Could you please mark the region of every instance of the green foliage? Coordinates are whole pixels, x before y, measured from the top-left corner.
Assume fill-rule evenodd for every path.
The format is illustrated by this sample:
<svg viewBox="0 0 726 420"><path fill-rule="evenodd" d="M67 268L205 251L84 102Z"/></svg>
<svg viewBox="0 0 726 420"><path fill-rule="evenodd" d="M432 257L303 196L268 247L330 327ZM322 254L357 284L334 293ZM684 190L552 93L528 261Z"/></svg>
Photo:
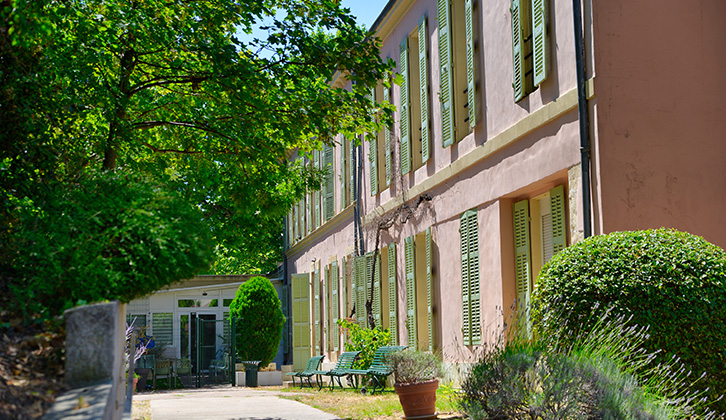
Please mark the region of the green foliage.
<svg viewBox="0 0 726 420"><path fill-rule="evenodd" d="M282 331L285 318L282 312L281 302L271 282L266 278L257 276L250 279L241 285L237 291L235 298L230 305L230 317L237 317L236 336L236 347L238 357L245 361L260 360L260 368L265 368L276 355L282 336Z"/></svg>
<svg viewBox="0 0 726 420"><path fill-rule="evenodd" d="M19 202L18 214L22 229L13 230L11 249L17 250L4 263L11 263L19 271L5 274L9 309L17 313L43 313L49 316L56 314L80 301L96 301L116 298L124 302L146 295L180 278L188 278L207 266L210 259L210 234L202 227L200 211L188 206L177 192L164 190L159 183L120 171L101 173L81 180L71 189L60 188L50 193L46 203Z"/></svg>
<svg viewBox="0 0 726 420"><path fill-rule="evenodd" d="M461 409L472 419L506 418L517 419L589 419L593 418L620 419L681 419L688 418L711 419L717 418L716 413L707 411L698 391L691 390L688 374L674 363L652 366L652 355L641 347L648 337L646 328L628 325L623 317L611 318L608 310L595 319L593 329L571 338L571 344L561 347L564 342L558 340L528 341L520 337L486 348L480 361L475 365L462 386L464 395L461 401ZM558 337L571 335L571 330L565 326L556 332Z"/></svg>
<svg viewBox="0 0 726 420"><path fill-rule="evenodd" d="M562 321L557 313L566 314L566 323L589 332L598 316L591 316L607 306L616 312L630 316L633 324L650 328L650 337L644 344L649 351L658 353L655 362L666 362L675 354L696 373L706 372L706 376L696 384L701 389L709 388L713 399L723 392L726 381L726 253L720 248L699 237L675 230L659 229L633 232L620 232L589 238L558 253L543 269L537 282L533 299L533 321L537 334L542 337L554 336L560 329ZM564 345L579 334L568 333L561 336ZM723 399L717 408L726 411Z"/></svg>
<svg viewBox="0 0 726 420"><path fill-rule="evenodd" d="M441 377L442 367L441 361L435 354L415 349L406 349L406 350L390 353L387 357L387 361L393 369L396 383L403 384L421 383Z"/></svg>
<svg viewBox="0 0 726 420"><path fill-rule="evenodd" d="M22 230L46 236L26 213L50 213L53 201L99 170L138 174L164 184L158 190L177 192L189 208L181 212L202 211L200 230L212 232L217 263L210 270L216 273L267 272L274 268L281 255L282 220L292 206L311 189L320 189L320 174L286 158L292 148L307 152L331 143L339 131L350 135L373 131L390 120L391 105L374 105L365 96L393 63L380 60L379 43L335 1L250 0L243 2L196 2L92 0L46 1L0 0L0 197L0 295L7 291L7 282L36 277L42 266L15 266L16 255L23 251L12 237ZM247 33L260 21L270 21L267 38L244 42L236 37L237 29ZM330 87L334 73L355 83L351 91ZM137 271L148 269L152 278L157 267L140 259L134 266ZM37 262L55 258L51 255L38 255ZM78 250L81 244L67 243ZM169 282L182 279L166 277Z"/></svg>
<svg viewBox="0 0 726 420"><path fill-rule="evenodd" d="M390 332L387 330L383 330L379 327L372 329L363 328L347 319L338 319L338 325L348 330L348 338L345 344L345 351L359 351L361 352L353 367L357 369L367 369L373 361L376 350L381 347L391 345Z"/></svg>

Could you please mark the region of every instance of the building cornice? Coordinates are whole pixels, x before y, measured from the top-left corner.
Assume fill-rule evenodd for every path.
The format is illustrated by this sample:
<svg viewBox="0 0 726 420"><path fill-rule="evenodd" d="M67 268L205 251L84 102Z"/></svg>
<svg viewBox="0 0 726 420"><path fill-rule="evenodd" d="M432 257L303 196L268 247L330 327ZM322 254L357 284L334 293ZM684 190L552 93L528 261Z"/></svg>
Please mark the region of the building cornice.
<svg viewBox="0 0 726 420"><path fill-rule="evenodd" d="M286 251L287 258L292 258L309 247L312 243L325 236L332 230L350 219L351 222L352 220L355 204L355 200L354 202L321 226L306 236L296 243Z"/></svg>

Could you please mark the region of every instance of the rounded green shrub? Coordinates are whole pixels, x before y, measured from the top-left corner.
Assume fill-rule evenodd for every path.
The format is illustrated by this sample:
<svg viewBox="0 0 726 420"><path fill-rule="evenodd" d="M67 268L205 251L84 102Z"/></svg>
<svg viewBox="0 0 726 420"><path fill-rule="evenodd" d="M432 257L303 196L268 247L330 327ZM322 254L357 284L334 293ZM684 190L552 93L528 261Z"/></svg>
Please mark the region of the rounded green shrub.
<svg viewBox="0 0 726 420"><path fill-rule="evenodd" d="M282 335L283 326L285 319L281 306L281 302L271 282L266 278L258 276L250 279L241 285L237 291L234 299L230 305L230 316L237 318L236 331L236 343L237 355L243 360L261 360L260 368L267 366L276 355Z"/></svg>
<svg viewBox="0 0 726 420"><path fill-rule="evenodd" d="M659 229L633 232L619 232L589 238L561 251L544 266L538 278L533 297L532 317L535 333L541 337L557 336L566 346L568 338L581 336L577 331L567 330L575 326L589 330L597 320L596 313L607 308L630 317L633 324L649 327L650 338L643 344L649 351L657 352L655 362L666 362L676 355L699 376L704 371L706 376L697 382L695 386L715 396L723 393L726 382L726 252L700 237L670 229ZM568 322L564 328L560 319L563 315ZM716 408L724 412L723 399Z"/></svg>

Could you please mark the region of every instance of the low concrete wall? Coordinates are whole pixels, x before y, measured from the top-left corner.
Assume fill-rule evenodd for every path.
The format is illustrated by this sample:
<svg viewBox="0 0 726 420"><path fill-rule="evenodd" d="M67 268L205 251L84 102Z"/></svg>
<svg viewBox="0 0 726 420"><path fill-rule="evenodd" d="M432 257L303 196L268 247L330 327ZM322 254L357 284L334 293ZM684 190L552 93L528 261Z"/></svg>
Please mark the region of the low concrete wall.
<svg viewBox="0 0 726 420"><path fill-rule="evenodd" d="M258 386L282 386L282 371L270 371L262 372L258 372ZM236 372L236 382L237 386L245 387L245 372Z"/></svg>
<svg viewBox="0 0 726 420"><path fill-rule="evenodd" d="M66 368L65 381L73 389L59 396L52 407L43 418L47 420L64 419L93 419L116 420L123 418L125 406L130 407L127 401L127 392L124 357L125 341L125 324L126 304L115 302L87 305L71 309L65 312L64 316L66 324Z"/></svg>

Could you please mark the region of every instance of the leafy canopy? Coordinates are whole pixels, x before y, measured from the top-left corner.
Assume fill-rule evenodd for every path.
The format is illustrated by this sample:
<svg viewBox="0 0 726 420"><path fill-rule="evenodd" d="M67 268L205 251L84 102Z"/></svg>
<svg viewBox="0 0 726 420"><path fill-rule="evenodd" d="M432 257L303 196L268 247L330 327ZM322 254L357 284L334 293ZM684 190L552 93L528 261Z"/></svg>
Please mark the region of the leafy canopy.
<svg viewBox="0 0 726 420"><path fill-rule="evenodd" d="M320 175L286 158L295 147L304 153L331 142L339 131L350 135L377 130L378 121L389 121L388 106L375 108L365 95L392 65L379 57L379 41L359 26L339 2L326 0L270 0L186 2L178 0L166 1L71 0L65 1L0 0L0 164L1 270L6 273L0 286L22 281L34 267L19 267L16 260L28 251L8 240L32 229L20 215L20 208L41 214L57 195L49 192L75 188L101 171L122 171L157 180L157 190L175 194L201 213L202 228L212 233L217 264L212 272L268 272L280 258L282 219L296 201L312 188L319 188ZM249 33L262 20L270 21L267 38L244 42L235 36L238 30ZM331 86L334 75L353 82L351 90Z"/></svg>

